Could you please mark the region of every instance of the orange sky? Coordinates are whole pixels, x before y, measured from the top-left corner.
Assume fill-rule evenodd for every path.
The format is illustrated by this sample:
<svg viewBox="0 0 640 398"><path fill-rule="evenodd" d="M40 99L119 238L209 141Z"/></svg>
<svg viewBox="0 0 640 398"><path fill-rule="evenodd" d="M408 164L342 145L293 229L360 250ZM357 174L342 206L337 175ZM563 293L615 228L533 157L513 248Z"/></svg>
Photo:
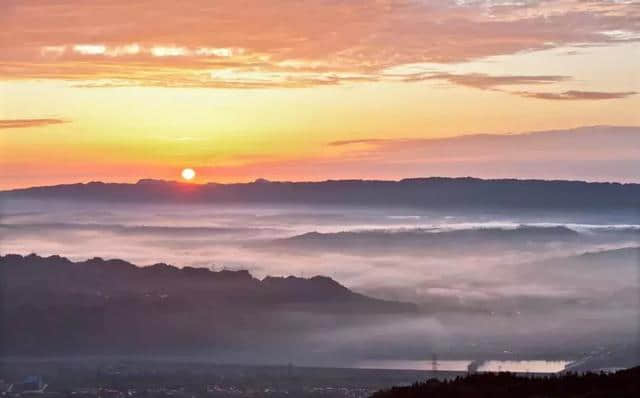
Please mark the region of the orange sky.
<svg viewBox="0 0 640 398"><path fill-rule="evenodd" d="M382 139L388 142L485 133L501 134L594 125L639 126L640 101L640 4L636 1L513 1L385 0L158 1L104 0L8 0L0 6L0 188L95 180L132 182L140 178L178 178L182 167L196 168L199 181L244 181L256 179L395 178L436 173L474 175L475 166L442 169L442 163L464 160L438 156L438 165L418 153L385 152L389 147L330 145L333 141ZM489 141L478 142L478 153L497 151ZM593 172L593 179L621 178L616 173ZM387 167L392 155L412 167ZM511 176L532 176L521 171L515 167ZM592 174L574 173L576 177L589 178Z"/></svg>

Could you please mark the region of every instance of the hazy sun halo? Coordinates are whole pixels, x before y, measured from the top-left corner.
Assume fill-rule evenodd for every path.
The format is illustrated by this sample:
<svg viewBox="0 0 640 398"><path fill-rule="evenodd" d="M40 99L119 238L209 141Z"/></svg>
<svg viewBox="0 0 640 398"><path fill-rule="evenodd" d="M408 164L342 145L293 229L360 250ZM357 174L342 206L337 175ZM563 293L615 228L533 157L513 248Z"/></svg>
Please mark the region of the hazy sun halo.
<svg viewBox="0 0 640 398"><path fill-rule="evenodd" d="M196 176L196 172L191 168L186 168L182 170L181 175L183 179L187 180L191 180Z"/></svg>

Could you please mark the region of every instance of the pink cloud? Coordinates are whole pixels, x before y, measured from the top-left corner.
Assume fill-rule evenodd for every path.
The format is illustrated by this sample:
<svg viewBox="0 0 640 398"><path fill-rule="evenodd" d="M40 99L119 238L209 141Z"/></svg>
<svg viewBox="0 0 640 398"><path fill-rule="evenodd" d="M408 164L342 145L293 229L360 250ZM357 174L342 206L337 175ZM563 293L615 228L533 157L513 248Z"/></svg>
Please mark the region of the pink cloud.
<svg viewBox="0 0 640 398"><path fill-rule="evenodd" d="M38 119L8 119L0 120L0 129L26 128L31 127L38 127L56 124L66 123L67 121L61 119L49 118L42 118Z"/></svg>
<svg viewBox="0 0 640 398"><path fill-rule="evenodd" d="M566 91L557 93L545 92L517 92L517 94L525 97L550 100L598 100L619 99L629 97L638 93L632 91L626 92L609 92L587 91L569 90L571 91Z"/></svg>
<svg viewBox="0 0 640 398"><path fill-rule="evenodd" d="M431 75L424 76L425 80L431 79L446 80L452 83L465 86L481 89L492 89L496 87L510 85L532 85L554 83L569 80L568 76L545 76L543 75L529 76L508 75L496 76L478 73L466 74L458 74L440 73Z"/></svg>
<svg viewBox="0 0 640 398"><path fill-rule="evenodd" d="M610 43L633 40L640 29L640 9L629 2L561 0L556 2L529 2L517 7L497 2L463 2L451 0L416 1L412 0L314 0L302 2L296 0L252 1L221 0L217 1L193 0L188 6L176 1L72 0L10 0L2 4L0 42L0 79L37 79L104 80L103 84L127 84L182 87L262 87L251 78L260 73L265 86L299 87L381 79L383 69L410 63L429 62L442 63L461 62L489 56L541 49L573 43ZM208 74L218 70L233 71L235 79ZM468 78L449 76L460 84L481 84ZM514 84L504 81L487 83ZM627 32L614 35L609 32Z"/></svg>

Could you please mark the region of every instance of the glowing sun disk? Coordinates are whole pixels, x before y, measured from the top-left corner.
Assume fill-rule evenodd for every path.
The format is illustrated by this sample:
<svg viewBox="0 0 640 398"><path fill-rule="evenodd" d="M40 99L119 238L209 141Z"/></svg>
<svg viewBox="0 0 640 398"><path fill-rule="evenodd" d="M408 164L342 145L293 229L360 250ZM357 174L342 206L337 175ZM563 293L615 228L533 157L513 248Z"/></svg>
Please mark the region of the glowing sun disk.
<svg viewBox="0 0 640 398"><path fill-rule="evenodd" d="M181 175L183 179L188 180L188 181L193 179L196 175L196 172L191 168L186 168L182 170Z"/></svg>

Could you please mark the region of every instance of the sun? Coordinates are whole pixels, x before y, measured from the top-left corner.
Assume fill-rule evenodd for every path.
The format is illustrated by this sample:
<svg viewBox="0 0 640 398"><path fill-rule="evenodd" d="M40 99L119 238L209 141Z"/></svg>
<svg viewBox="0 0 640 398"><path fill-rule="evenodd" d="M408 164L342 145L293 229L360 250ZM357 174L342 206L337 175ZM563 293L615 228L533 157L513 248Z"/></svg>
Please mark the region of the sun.
<svg viewBox="0 0 640 398"><path fill-rule="evenodd" d="M196 175L196 173L194 169L190 168L186 168L182 170L181 175L183 179L189 181L194 179Z"/></svg>

